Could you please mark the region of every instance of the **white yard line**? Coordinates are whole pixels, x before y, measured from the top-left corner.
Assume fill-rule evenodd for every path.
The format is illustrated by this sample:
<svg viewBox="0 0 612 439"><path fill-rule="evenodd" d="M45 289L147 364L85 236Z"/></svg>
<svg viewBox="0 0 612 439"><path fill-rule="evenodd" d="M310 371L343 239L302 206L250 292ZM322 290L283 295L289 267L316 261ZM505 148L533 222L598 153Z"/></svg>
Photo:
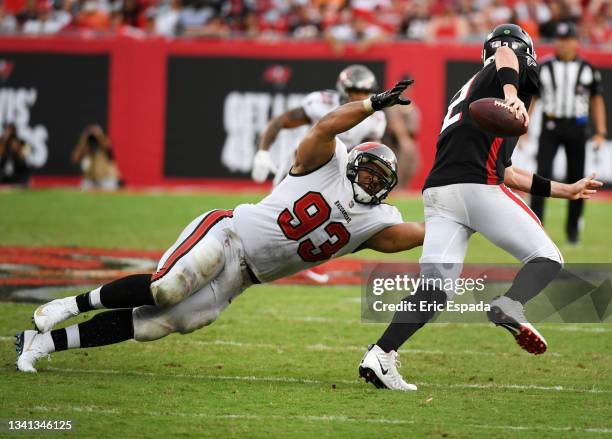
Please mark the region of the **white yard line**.
<svg viewBox="0 0 612 439"><path fill-rule="evenodd" d="M214 340L210 341L190 340L189 343L205 346L229 346L239 348L256 348L278 350L282 351L288 349L304 349L313 351L330 352L356 352L365 353L366 346L353 345L333 346L322 344L316 344L295 346L280 344L251 343L232 340ZM402 348L399 353L412 354L445 355L465 355L488 356L515 356L515 353L480 351L468 350L454 351L438 350L418 349ZM562 357L563 354L552 352L547 355L558 357Z"/></svg>
<svg viewBox="0 0 612 439"><path fill-rule="evenodd" d="M259 415L236 413L217 414L198 412L189 412L165 411L161 412L153 411L129 411L113 409L97 406L64 406L50 407L41 405L23 409L29 412L42 412L46 413L55 412L63 413L67 412L121 415L160 417L220 419L234 420L277 421L298 421L318 423L330 423L341 422L395 425L415 424L414 420L409 420L382 418L356 418L343 415ZM573 427L562 427L541 425L535 426L507 425L470 424L466 426L474 428L492 430L528 431L574 432L608 434L612 433L612 428L600 427L581 428Z"/></svg>
<svg viewBox="0 0 612 439"><path fill-rule="evenodd" d="M307 349L305 350L324 352L352 352L365 353L366 346L353 345L337 346L333 346L322 344L298 345L300 346L279 344L242 342L234 340L213 340L209 341L195 340L188 339L180 343L204 346L225 346L237 348L252 349L270 349L275 351L294 350ZM464 355L487 356L515 356L515 353L478 351L469 350L455 351L416 349L402 348L399 353L412 354L443 355ZM0 341L15 341L14 337L10 337L0 336ZM562 354L552 352L546 355L558 357L562 357Z"/></svg>
<svg viewBox="0 0 612 439"><path fill-rule="evenodd" d="M117 375L128 375L167 378L180 378L209 380L216 381L238 381L294 383L324 385L337 383L351 385L362 385L361 381L357 380L353 380L331 379L324 381L313 379L278 376L237 376L215 375L177 374L173 374L153 372L133 371L109 369L91 369L46 367L43 370L71 373L98 374ZM522 385L518 384L478 383L440 383L418 382L415 384L427 387L446 388L481 389L527 390L585 393L604 394L611 394L612 390L604 390L593 388L578 388L559 386Z"/></svg>
<svg viewBox="0 0 612 439"><path fill-rule="evenodd" d="M256 314L252 314L247 317L240 317L244 321L253 320L272 319L291 322L326 323L337 323L350 325L355 324L379 324L371 322L364 322L359 319L343 319L331 317L315 316L284 316L279 313L271 312ZM545 326L545 331L551 331L587 333L607 333L612 332L612 326L608 323L597 323L605 327L584 327L577 323L569 324L554 322L556 323L539 323L545 325L559 325L557 326ZM439 327L444 327L452 325L458 327L488 327L493 328L493 324L484 322L478 323L458 323L442 322L438 323L434 322L429 324L432 328Z"/></svg>

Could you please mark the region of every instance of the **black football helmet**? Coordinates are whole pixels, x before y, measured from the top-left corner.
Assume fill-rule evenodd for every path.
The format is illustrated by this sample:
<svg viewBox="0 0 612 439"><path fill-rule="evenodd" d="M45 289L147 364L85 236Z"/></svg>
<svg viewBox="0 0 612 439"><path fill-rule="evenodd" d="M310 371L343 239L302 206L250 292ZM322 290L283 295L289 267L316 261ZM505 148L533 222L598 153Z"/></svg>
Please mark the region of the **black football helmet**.
<svg viewBox="0 0 612 439"><path fill-rule="evenodd" d="M378 86L376 78L372 71L363 65L355 64L347 67L340 72L336 84L336 88L340 96L342 102L348 101L348 92L353 91L363 91L373 94L377 92Z"/></svg>
<svg viewBox="0 0 612 439"><path fill-rule="evenodd" d="M355 201L362 204L375 205L380 204L397 184L398 180L397 173L397 160L393 151L384 144L376 142L366 142L356 146L349 152L347 167L347 177L351 182ZM371 194L359 184L359 178L358 171L363 169L377 176L382 187L376 194ZM367 166L372 164L377 166Z"/></svg>
<svg viewBox="0 0 612 439"><path fill-rule="evenodd" d="M515 53L529 56L535 61L538 59L533 45L533 42L529 34L519 26L514 24L503 24L496 27L487 37L483 47L482 60L485 65L492 57L497 49L503 45L510 47Z"/></svg>

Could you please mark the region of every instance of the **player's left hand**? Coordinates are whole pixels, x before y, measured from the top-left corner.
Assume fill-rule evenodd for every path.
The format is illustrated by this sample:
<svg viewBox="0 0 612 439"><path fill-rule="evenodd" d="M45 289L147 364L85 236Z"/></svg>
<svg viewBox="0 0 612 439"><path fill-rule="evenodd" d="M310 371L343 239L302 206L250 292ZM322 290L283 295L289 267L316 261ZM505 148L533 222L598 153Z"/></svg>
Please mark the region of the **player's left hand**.
<svg viewBox="0 0 612 439"><path fill-rule="evenodd" d="M592 173L591 175L580 180L570 185L569 184L567 198L571 200L588 199L597 192L597 189L603 186L603 182L599 181L595 179L596 173Z"/></svg>
<svg viewBox="0 0 612 439"><path fill-rule="evenodd" d="M375 111L398 104L401 105L408 105L412 102L408 99L402 98L401 95L408 87L414 83L414 80L410 79L407 79L400 81L391 89L378 94L374 95L369 98L371 103L372 109Z"/></svg>
<svg viewBox="0 0 612 439"><path fill-rule="evenodd" d="M265 150L258 150L254 157L251 175L253 180L258 183L261 183L265 181L270 173L276 173L277 171L276 167L273 162L271 157L269 151Z"/></svg>

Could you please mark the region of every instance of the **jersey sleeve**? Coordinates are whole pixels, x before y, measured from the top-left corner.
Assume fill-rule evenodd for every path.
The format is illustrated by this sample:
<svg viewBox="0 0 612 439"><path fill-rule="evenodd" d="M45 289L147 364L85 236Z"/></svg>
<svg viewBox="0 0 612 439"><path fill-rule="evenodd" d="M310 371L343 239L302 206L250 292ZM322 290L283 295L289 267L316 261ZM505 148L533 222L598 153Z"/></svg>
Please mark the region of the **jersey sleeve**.
<svg viewBox="0 0 612 439"><path fill-rule="evenodd" d="M335 140L336 140L335 154L334 158L339 171L342 176L346 176L346 172L348 161L348 155L347 148L346 144L341 141L337 136Z"/></svg>
<svg viewBox="0 0 612 439"><path fill-rule="evenodd" d="M326 114L335 108L335 100L332 92L324 91L316 91L307 95L302 103L302 107L305 113L310 120L314 124Z"/></svg>
<svg viewBox="0 0 612 439"><path fill-rule="evenodd" d="M589 65L592 71L592 76L593 78L590 89L591 96L603 95L603 86L602 79L600 71Z"/></svg>
<svg viewBox="0 0 612 439"><path fill-rule="evenodd" d="M380 205L382 212L381 218L384 218L383 223L385 227L403 223L404 222L401 213L398 208L392 205L382 203L384 204Z"/></svg>
<svg viewBox="0 0 612 439"><path fill-rule="evenodd" d="M519 88L526 93L532 95L539 95L540 82L537 63L530 57L524 56L518 56L519 64Z"/></svg>

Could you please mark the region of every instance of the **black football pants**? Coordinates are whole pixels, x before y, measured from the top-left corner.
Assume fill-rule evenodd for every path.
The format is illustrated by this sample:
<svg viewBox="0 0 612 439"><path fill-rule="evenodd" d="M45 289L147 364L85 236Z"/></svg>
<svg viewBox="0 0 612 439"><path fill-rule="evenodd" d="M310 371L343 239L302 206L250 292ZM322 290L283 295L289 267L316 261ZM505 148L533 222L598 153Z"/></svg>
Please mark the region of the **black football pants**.
<svg viewBox="0 0 612 439"><path fill-rule="evenodd" d="M548 119L544 116L537 157L537 174L546 178L552 178L553 161L560 145L564 145L567 161L567 167L566 182L572 183L584 177L586 133L586 125L582 123L577 123L575 119ZM578 223L583 211L584 200L569 201L568 215L566 226L566 232L569 239L574 240L578 238ZM544 197L532 196L531 208L544 223Z"/></svg>

